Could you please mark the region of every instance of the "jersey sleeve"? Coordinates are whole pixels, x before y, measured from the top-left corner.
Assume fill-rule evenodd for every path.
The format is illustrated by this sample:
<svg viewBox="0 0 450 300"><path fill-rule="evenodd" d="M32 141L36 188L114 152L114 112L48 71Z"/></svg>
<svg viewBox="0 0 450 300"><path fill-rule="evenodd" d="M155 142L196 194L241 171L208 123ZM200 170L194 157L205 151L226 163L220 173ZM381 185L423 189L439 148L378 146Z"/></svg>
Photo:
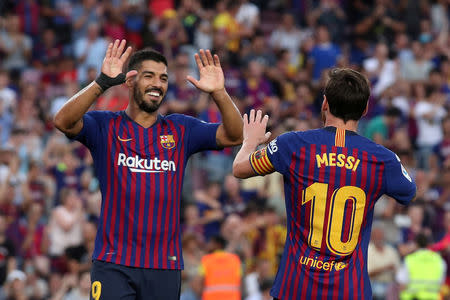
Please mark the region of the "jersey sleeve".
<svg viewBox="0 0 450 300"><path fill-rule="evenodd" d="M288 168L288 164L287 160L289 157L288 153L289 153L288 143L291 133L286 133L273 140L265 147L261 149L256 151L250 155L250 164L257 175L266 175L275 171L279 172L284 175Z"/></svg>
<svg viewBox="0 0 450 300"><path fill-rule="evenodd" d="M416 191L416 187L415 183L410 176L407 171L401 163L399 157L392 153L392 158L386 162L385 172L386 192L387 195L394 198L398 202L403 204L407 204L415 197Z"/></svg>
<svg viewBox="0 0 450 300"><path fill-rule="evenodd" d="M71 138L80 142L90 149L94 149L96 144L100 141L100 121L104 116L104 112L96 111L91 111L84 114L83 119L83 127L79 134Z"/></svg>
<svg viewBox="0 0 450 300"><path fill-rule="evenodd" d="M186 144L188 153L191 154L205 150L216 150L221 148L217 145L216 136L217 130L220 124L216 123L208 123L192 117L185 116L185 121L189 134L188 133Z"/></svg>

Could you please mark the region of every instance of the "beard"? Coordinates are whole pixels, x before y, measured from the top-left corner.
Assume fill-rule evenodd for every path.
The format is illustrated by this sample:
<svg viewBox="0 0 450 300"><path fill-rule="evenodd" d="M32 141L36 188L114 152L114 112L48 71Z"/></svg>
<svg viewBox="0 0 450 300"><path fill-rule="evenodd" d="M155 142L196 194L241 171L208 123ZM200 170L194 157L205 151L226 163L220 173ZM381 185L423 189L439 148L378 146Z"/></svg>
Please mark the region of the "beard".
<svg viewBox="0 0 450 300"><path fill-rule="evenodd" d="M152 113L156 111L157 111L161 104L163 99L159 102L156 103L152 101L149 103L144 100L144 96L142 92L140 91L136 85L135 85L133 89L133 99L140 109L148 113ZM162 94L164 99L164 96L161 89L161 96Z"/></svg>

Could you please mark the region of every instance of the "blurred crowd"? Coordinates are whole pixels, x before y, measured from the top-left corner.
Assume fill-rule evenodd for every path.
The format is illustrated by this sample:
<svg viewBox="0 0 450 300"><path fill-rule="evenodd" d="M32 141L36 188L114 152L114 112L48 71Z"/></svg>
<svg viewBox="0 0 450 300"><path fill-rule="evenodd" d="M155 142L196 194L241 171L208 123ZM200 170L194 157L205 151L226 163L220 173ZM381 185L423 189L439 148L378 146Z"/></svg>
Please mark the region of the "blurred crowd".
<svg viewBox="0 0 450 300"><path fill-rule="evenodd" d="M169 90L160 109L161 114L183 113L211 122L220 122L219 110L208 95L200 93L186 81L186 75L198 76L193 55L199 49L211 49L219 55L226 79L226 87L242 113L259 108L270 116L269 128L273 138L288 130L306 130L322 126L320 108L328 69L334 67L350 67L365 73L372 85L369 113L360 122L359 133L395 151L417 184L417 199L408 207L402 207L389 197L382 197L375 206L374 229L368 255L368 267L376 299L396 299L401 283L396 281L404 257L418 249L417 235L426 235L430 249L439 252L450 265L450 118L447 114L450 104L450 79L449 0L228 0L224 1L190 0L2 0L0 7L0 299L55 300L89 299L90 282L89 273L101 198L90 155L85 147L68 139L53 127L52 118L66 100L97 77L109 40L125 38L135 49L150 47L162 52L169 60ZM198 270L210 239L220 234L226 241L225 251L239 255L242 266L242 299L266 299L282 253L286 232L282 177L278 174L239 181L230 174L236 148L197 154L191 158L185 177L182 213L184 262L182 300L200 299L201 287ZM128 92L125 86L117 86L104 93L94 105L93 110L123 110L128 104ZM445 281L450 287L450 267Z"/></svg>

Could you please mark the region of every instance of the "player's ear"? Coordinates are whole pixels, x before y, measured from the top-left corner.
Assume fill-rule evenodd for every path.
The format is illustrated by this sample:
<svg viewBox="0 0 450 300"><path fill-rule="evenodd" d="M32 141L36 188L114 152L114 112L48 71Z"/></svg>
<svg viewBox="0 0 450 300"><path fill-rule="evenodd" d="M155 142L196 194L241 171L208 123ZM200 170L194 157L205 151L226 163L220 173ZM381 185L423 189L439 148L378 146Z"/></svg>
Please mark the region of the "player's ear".
<svg viewBox="0 0 450 300"><path fill-rule="evenodd" d="M126 79L125 83L130 89L135 84L135 80L138 72L135 70L130 70L126 75Z"/></svg>
<svg viewBox="0 0 450 300"><path fill-rule="evenodd" d="M364 110L362 116L365 116L367 114L369 105L369 101L368 101Z"/></svg>
<svg viewBox="0 0 450 300"><path fill-rule="evenodd" d="M324 111L328 111L328 103L325 95L324 94L323 99L321 110Z"/></svg>

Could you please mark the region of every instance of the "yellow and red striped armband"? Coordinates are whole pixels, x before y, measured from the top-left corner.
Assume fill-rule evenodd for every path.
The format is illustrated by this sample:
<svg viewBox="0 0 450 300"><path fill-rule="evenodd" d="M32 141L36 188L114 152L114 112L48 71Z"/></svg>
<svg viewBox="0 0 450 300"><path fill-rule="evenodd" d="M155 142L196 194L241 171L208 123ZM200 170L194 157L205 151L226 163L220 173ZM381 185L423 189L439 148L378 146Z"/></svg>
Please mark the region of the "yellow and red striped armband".
<svg viewBox="0 0 450 300"><path fill-rule="evenodd" d="M264 175L269 174L275 171L274 167L270 161L267 154L267 147L264 148L254 152L250 155L250 164L254 171L259 175Z"/></svg>

